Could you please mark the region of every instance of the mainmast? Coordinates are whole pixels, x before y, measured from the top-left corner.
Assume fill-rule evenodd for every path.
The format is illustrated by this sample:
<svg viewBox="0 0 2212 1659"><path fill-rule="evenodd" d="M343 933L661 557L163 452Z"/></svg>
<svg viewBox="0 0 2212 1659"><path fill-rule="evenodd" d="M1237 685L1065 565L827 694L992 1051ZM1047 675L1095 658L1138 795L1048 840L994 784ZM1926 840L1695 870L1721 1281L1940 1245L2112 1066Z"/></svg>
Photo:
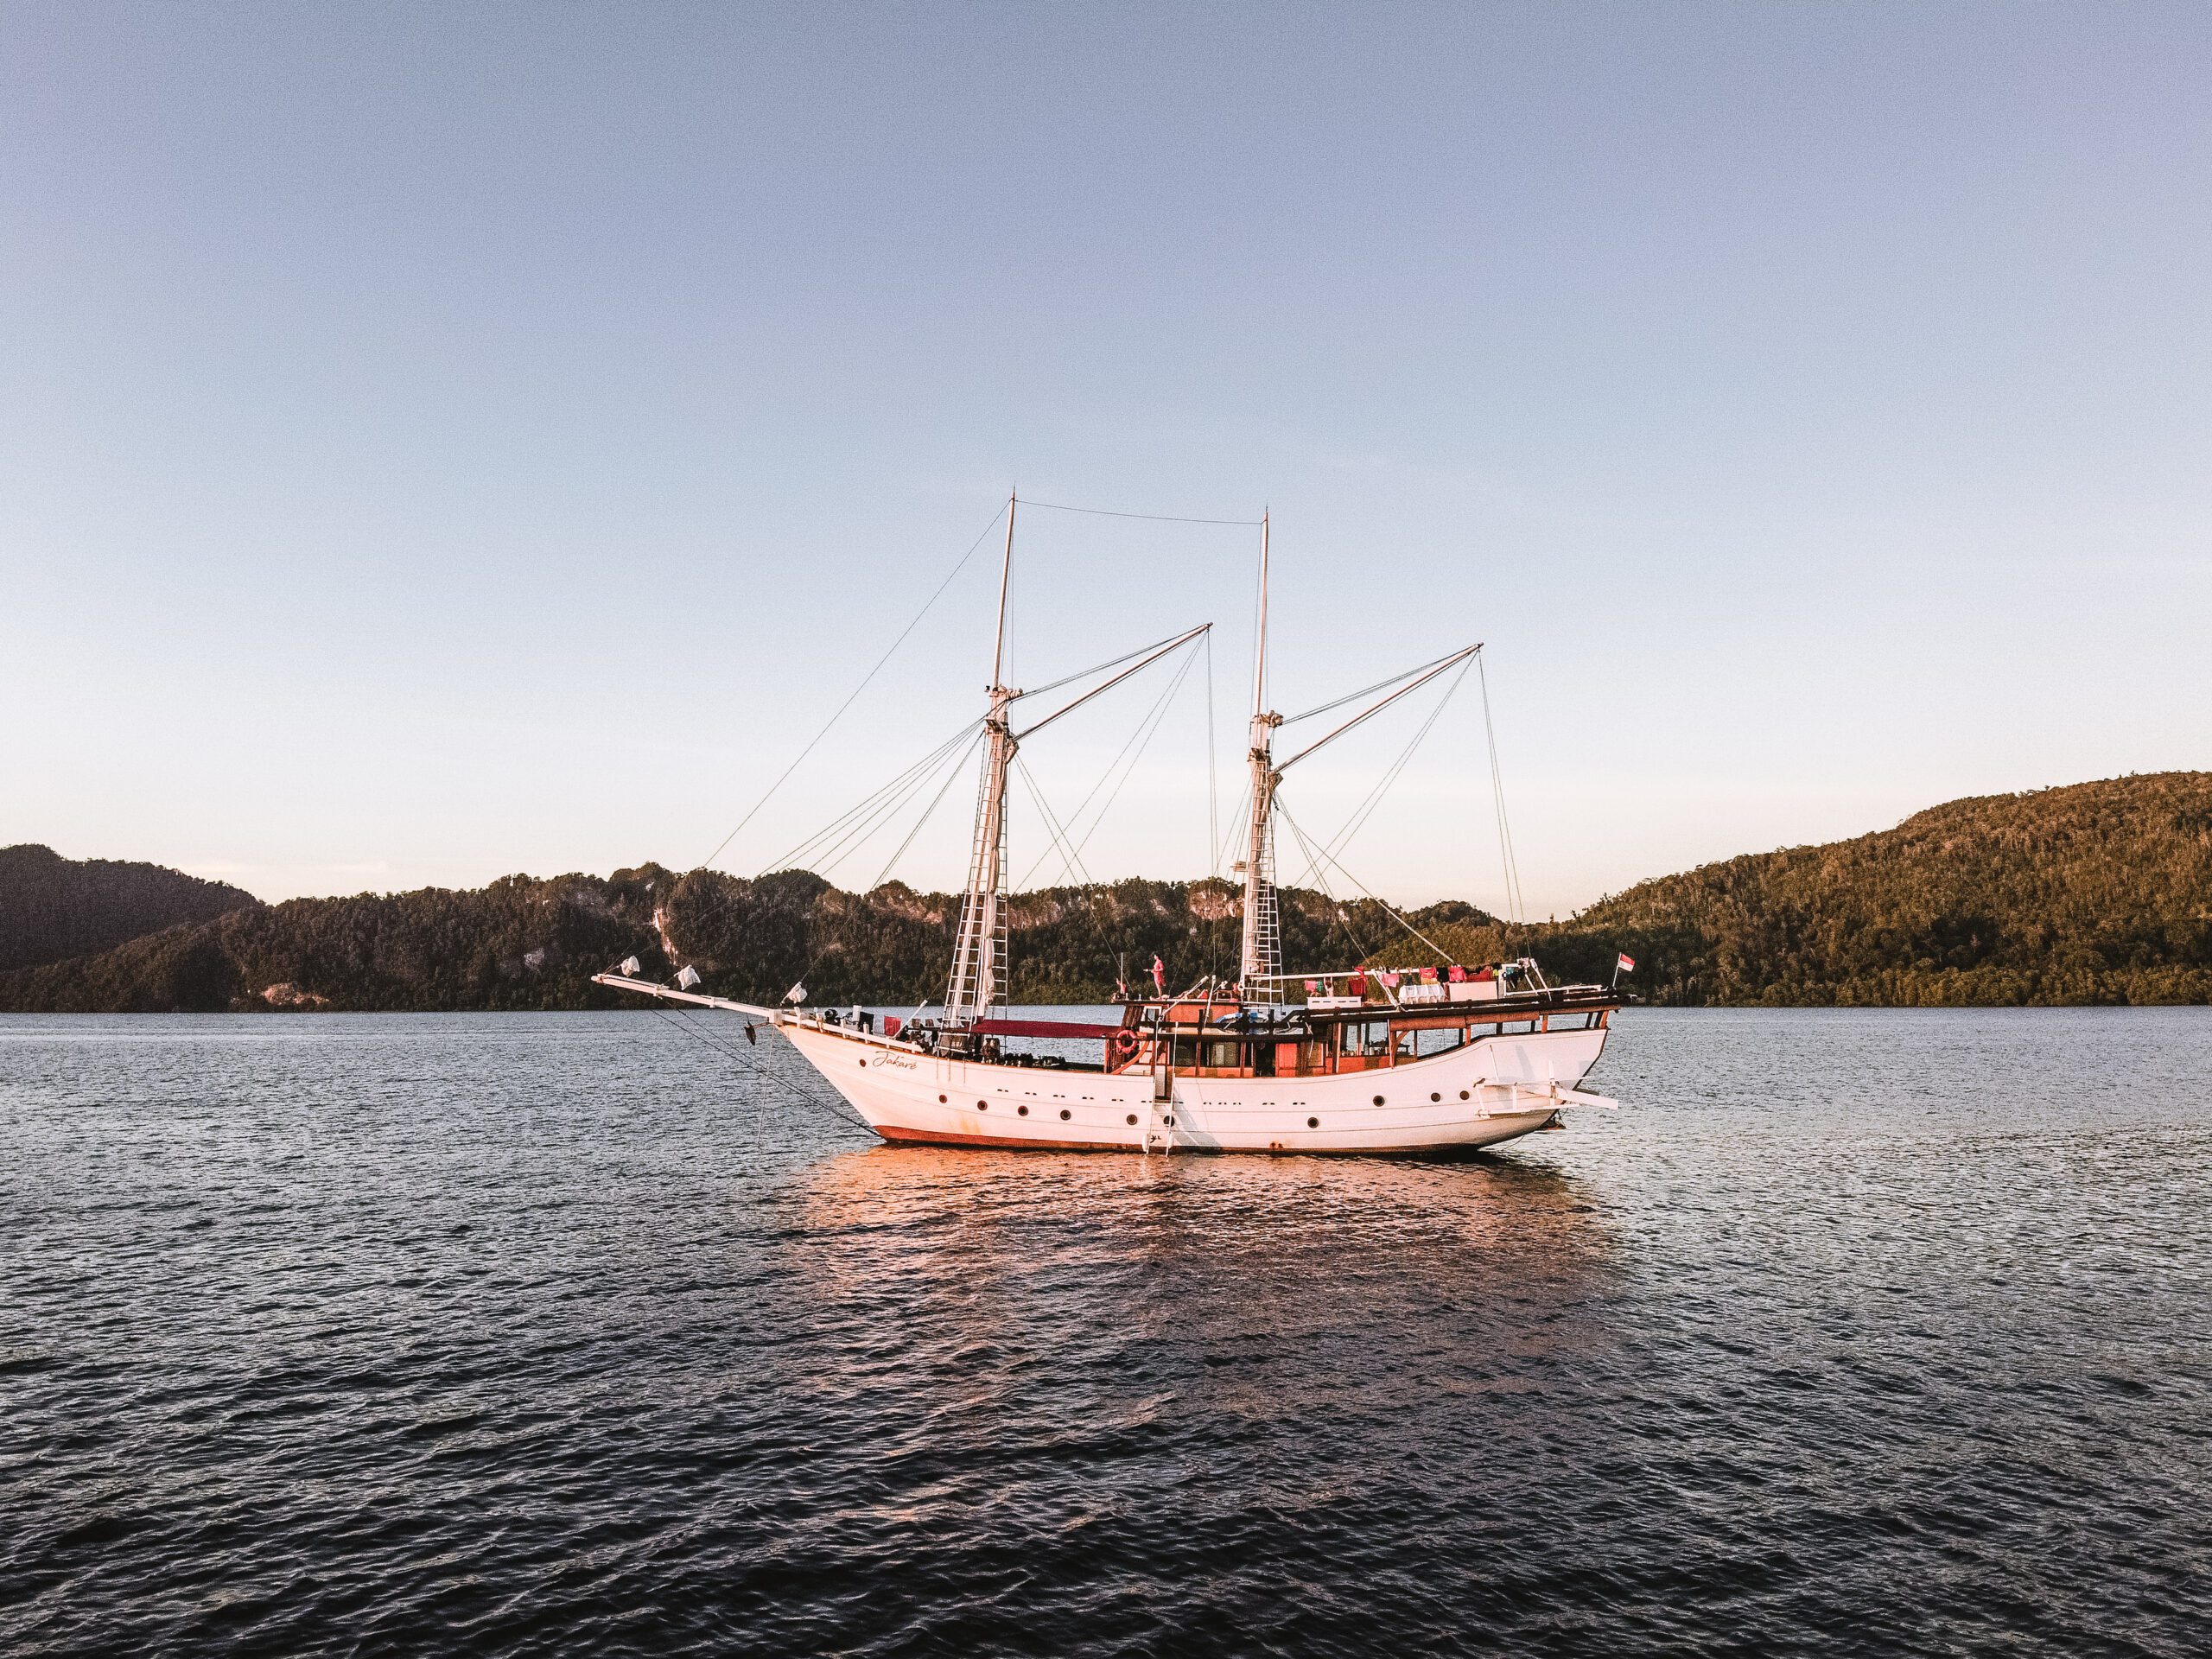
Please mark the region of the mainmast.
<svg viewBox="0 0 2212 1659"><path fill-rule="evenodd" d="M1249 745L1251 810L1245 859L1239 867L1245 874L1240 969L1243 997L1249 1002L1271 1003L1280 1000L1280 987L1269 977L1280 973L1280 936L1271 817L1273 796L1281 777L1272 759L1272 732L1283 722L1281 715L1268 711L1266 673L1268 583L1268 515L1263 512L1259 578L1259 602L1252 712Z"/></svg>
<svg viewBox="0 0 2212 1659"><path fill-rule="evenodd" d="M968 1026L1003 1000L1007 926L1005 882L1006 823L1004 807L1007 773L1018 746L1009 719L1010 704L1022 693L1002 683L1005 621L1018 494L1010 493L986 728L988 741L980 785L971 864L945 1001L948 1025Z"/></svg>

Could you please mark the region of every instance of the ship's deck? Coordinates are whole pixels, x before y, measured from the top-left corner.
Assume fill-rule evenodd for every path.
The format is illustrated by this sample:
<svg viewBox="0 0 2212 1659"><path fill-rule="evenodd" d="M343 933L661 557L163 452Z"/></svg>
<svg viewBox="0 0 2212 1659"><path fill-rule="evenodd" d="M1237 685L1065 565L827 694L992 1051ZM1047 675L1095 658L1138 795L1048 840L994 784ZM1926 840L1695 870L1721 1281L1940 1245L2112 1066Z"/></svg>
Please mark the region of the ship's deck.
<svg viewBox="0 0 2212 1659"><path fill-rule="evenodd" d="M1118 1027L1067 1022L1068 1041L1104 1037L1099 1062L1010 1050L991 1027L1033 1037L1047 1035L1053 1021L982 1021L969 1033L942 1033L925 1027L915 1037L925 1052L1046 1070L1114 1073L1166 1070L1182 1077L1314 1077L1388 1069L1495 1037L1603 1028L1624 999L1606 987L1549 986L1459 1001L1379 1001L1346 1007L1250 1003L1237 997L1200 995L1124 999Z"/></svg>

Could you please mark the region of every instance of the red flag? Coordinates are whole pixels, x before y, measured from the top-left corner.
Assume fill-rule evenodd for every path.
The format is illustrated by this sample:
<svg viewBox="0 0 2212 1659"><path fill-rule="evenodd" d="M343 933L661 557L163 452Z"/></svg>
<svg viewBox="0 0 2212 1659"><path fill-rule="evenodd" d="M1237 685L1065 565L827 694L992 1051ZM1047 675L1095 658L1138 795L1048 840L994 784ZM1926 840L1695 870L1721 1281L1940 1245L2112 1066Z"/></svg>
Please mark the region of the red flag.
<svg viewBox="0 0 2212 1659"><path fill-rule="evenodd" d="M1633 972L1636 968L1636 962L1632 957L1624 953L1617 955L1617 972Z"/></svg>

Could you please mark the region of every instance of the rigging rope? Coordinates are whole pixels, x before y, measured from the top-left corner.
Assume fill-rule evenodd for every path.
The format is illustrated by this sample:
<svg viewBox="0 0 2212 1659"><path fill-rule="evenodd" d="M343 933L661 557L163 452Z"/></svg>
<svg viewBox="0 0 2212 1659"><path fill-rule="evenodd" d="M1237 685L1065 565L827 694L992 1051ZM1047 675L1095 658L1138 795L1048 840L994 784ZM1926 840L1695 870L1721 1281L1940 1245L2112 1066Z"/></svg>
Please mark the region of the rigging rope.
<svg viewBox="0 0 2212 1659"><path fill-rule="evenodd" d="M1224 831L1215 860L1216 869L1225 871L1231 863L1230 852L1239 833L1248 828L1252 798L1249 781L1241 790L1235 807Z"/></svg>
<svg viewBox="0 0 2212 1659"><path fill-rule="evenodd" d="M1173 699L1194 664L1195 658L1187 659L1155 705L1118 780L1093 814L1091 822L1077 845L1078 852L1094 836L1141 761L1160 728Z"/></svg>
<svg viewBox="0 0 2212 1659"><path fill-rule="evenodd" d="M945 779L931 804L879 874L870 890L881 887L889 879L891 873L932 817L951 785L959 777L965 763L985 734L979 730L955 764L946 773Z"/></svg>
<svg viewBox="0 0 2212 1659"><path fill-rule="evenodd" d="M960 762L965 759L966 750L955 750L947 754L941 751L937 767L916 773L894 798L886 798L865 820L855 822L833 842L815 849L812 859L816 874L827 878L843 861L873 840L911 800L929 786L939 768L946 767L951 775L957 775Z"/></svg>
<svg viewBox="0 0 2212 1659"><path fill-rule="evenodd" d="M937 766L960 747L972 742L982 724L979 720L964 722L950 738L838 817L805 837L777 859L770 861L760 873L793 868L792 861L842 836L850 820L874 810L884 798L897 792L918 774L934 774Z"/></svg>
<svg viewBox="0 0 2212 1659"><path fill-rule="evenodd" d="M929 820L953 782L958 779L967 759L984 734L979 729L945 772L944 779L929 806L880 874L874 886L880 887L888 873ZM825 936L815 943L794 981L801 987L826 954L836 947L834 939ZM893 804L875 817L876 827L887 820L892 810L916 791L909 790L900 802ZM856 850L856 845L836 853L826 863L824 868L831 868L852 850ZM873 827L868 830L868 839L875 833Z"/></svg>
<svg viewBox="0 0 2212 1659"><path fill-rule="evenodd" d="M1081 861L1079 851L1070 844L1068 833L1060 824L1044 797L1040 788L1024 762L1016 755L1014 765L1058 844L1064 850L1064 874L1080 876L1083 885L1094 885L1091 878ZM1048 846L1046 856L1049 856L1052 849ZM1027 887L1026 877L1020 886Z"/></svg>
<svg viewBox="0 0 2212 1659"><path fill-rule="evenodd" d="M1216 756L1217 720L1215 708L1214 667L1209 629L1205 638L1206 686L1206 728L1208 769L1208 830L1207 845L1211 863L1209 876L1220 875L1220 861L1216 855L1219 843L1217 803L1217 770Z"/></svg>
<svg viewBox="0 0 2212 1659"><path fill-rule="evenodd" d="M818 853L825 855L829 869L871 839L892 814L926 786L937 766L967 737L971 750L979 722L970 722L952 738L877 791L761 868L761 875L779 868L791 868L798 860ZM702 873L713 864L822 743L922 622L995 530L1013 503L1000 507L878 659L798 753L715 848L691 869ZM1159 522L1255 526L1262 521L1139 513L1031 500L1027 505L1048 510ZM890 859L875 885L880 886L933 816L966 755L963 753L927 808ZM1128 662L1159 646L1148 646L1048 683L1028 695L1051 690ZM1212 807L1212 762L1211 632L1205 635L1209 664L1210 813ZM713 894L706 914L728 908L734 900L734 894ZM1076 868L1080 868L1080 849L1098 826L1095 820L1090 831L1071 849ZM1189 670L1188 659L1167 691L1168 698ZM1113 772L1111 765L1099 780L1102 785ZM1037 791L1033 778L1028 780L1033 794Z"/></svg>
<svg viewBox="0 0 2212 1659"><path fill-rule="evenodd" d="M1026 690L1021 694L1025 696L1037 696L1116 666L1166 645L1177 636L1169 636L1161 640L1128 652L1120 657L1065 677L1043 686Z"/></svg>
<svg viewBox="0 0 2212 1659"><path fill-rule="evenodd" d="M1452 959L1450 954L1423 934L1402 913L1365 887L1352 872L1323 849L1320 855L1370 898L1381 906L1408 932L1438 955L1440 959L1448 963ZM1278 804L1276 810L1287 823L1293 823L1294 831L1297 828L1287 810ZM1301 831L1298 831L1301 843L1310 846L1310 842Z"/></svg>
<svg viewBox="0 0 2212 1659"><path fill-rule="evenodd" d="M747 1073L779 1087L803 1103L832 1118L846 1128L859 1129L872 1139L876 1138L865 1123L844 1110L820 1100L806 1091L747 1059L716 1034L706 1030L682 1011L655 1009L654 1013L677 1029L705 1043Z"/></svg>
<svg viewBox="0 0 2212 1659"><path fill-rule="evenodd" d="M976 540L864 677L804 748L724 838L695 868L704 868L715 861L820 743L912 633L992 532L1007 509L1001 505Z"/></svg>
<svg viewBox="0 0 2212 1659"><path fill-rule="evenodd" d="M1451 654L1395 675L1365 688L1337 698L1298 715L1286 717L1281 723L1286 726L1295 723L1351 702L1401 681L1412 678L1448 660Z"/></svg>
<svg viewBox="0 0 2212 1659"><path fill-rule="evenodd" d="M1230 518L1190 517L1124 512L1042 502L1023 498L1020 503L1022 506L1091 515L1151 521L1213 525L1257 527L1262 521Z"/></svg>
<svg viewBox="0 0 2212 1659"><path fill-rule="evenodd" d="M981 721L972 721L936 750L857 805L793 849L787 858L795 857L836 832L886 796L900 789L901 784L910 784L898 801L890 802L891 810L916 791L916 788L925 784L928 777L934 774L935 769L964 737L969 752L981 734ZM738 901L741 895L733 892L717 891L708 894L687 923L687 931L701 926L709 921L728 912ZM817 951L809 960L800 977L803 982L805 970L810 972L821 954ZM857 848L849 846L836 854L836 858L841 859ZM878 812L875 816L875 823L878 827L887 812ZM957 775L958 766L957 761L947 780L948 787L951 777ZM849 839L851 831L849 828L840 840ZM913 834L918 834L922 825L918 823ZM699 874L703 867L689 874ZM944 791L941 787L938 799L941 800ZM906 847L903 843L899 854L903 854ZM907 840L909 845L913 836L911 833ZM931 811L934 811L936 804L933 800ZM787 862L780 868L791 868ZM893 861L900 855L895 853ZM928 821L926 813L923 822Z"/></svg>
<svg viewBox="0 0 2212 1659"><path fill-rule="evenodd" d="M1326 845L1331 854L1342 850L1373 814L1446 709L1464 678L1467 669L1464 664L1457 676L1447 684L1443 695L1392 764L1351 817Z"/></svg>
<svg viewBox="0 0 2212 1659"><path fill-rule="evenodd" d="M1348 915L1329 885L1325 874L1318 870L1318 864L1309 864L1309 878L1318 881L1323 893L1330 900L1334 919L1353 947L1356 960L1363 962L1372 952L1352 927ZM1285 821L1288 824L1294 836L1311 852L1311 845L1301 829L1286 817Z"/></svg>
<svg viewBox="0 0 2212 1659"><path fill-rule="evenodd" d="M1512 845L1486 681L1478 654L1477 658L1491 779L1503 871L1507 885L1506 901L1512 908L1512 920L1526 924L1526 906L1521 891L1516 857Z"/></svg>
<svg viewBox="0 0 2212 1659"><path fill-rule="evenodd" d="M1068 821L1072 825L1077 823L1095 797L1112 776L1116 767L1122 767L1121 777L1093 816L1090 826L1075 845L1077 855L1096 831L1156 734L1174 696L1196 661L1195 656L1187 658L1129 738ZM1031 867L1018 885L1024 888L1052 853L1049 848Z"/></svg>

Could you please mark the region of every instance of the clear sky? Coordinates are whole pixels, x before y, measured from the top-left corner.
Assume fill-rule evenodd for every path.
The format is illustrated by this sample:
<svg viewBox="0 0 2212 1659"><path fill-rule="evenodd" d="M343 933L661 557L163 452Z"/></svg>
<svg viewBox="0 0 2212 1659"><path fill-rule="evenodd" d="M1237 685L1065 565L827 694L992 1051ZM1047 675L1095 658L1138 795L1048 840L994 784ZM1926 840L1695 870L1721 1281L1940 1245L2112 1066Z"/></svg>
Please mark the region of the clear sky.
<svg viewBox="0 0 2212 1659"><path fill-rule="evenodd" d="M1278 702L1290 711L1480 639L1529 908L1559 914L1640 878L1732 854L1862 833L1954 797L2212 761L2212 7L2185 5L918 6L6 4L0 47L0 840L174 864L275 897L702 860L908 623L1014 486L1046 501L1274 522ZM1023 512L1015 569L1014 678L1032 684L1211 617L1222 816L1235 804L1249 662L1253 531ZM976 556L848 716L721 861L753 872L980 713L995 570ZM1500 901L1479 702L1468 683L1344 857L1385 897ZM1205 662L1198 664L1081 859L1090 874L1193 875L1208 867ZM1071 812L1166 685L1159 671L1035 739L1023 757L1057 812ZM1342 824L1427 716L1424 704L1293 771L1285 799L1312 831ZM920 886L957 886L973 785L963 776L894 872ZM1016 874L1048 850L1035 808L1016 793ZM861 847L830 874L867 886L896 840Z"/></svg>

